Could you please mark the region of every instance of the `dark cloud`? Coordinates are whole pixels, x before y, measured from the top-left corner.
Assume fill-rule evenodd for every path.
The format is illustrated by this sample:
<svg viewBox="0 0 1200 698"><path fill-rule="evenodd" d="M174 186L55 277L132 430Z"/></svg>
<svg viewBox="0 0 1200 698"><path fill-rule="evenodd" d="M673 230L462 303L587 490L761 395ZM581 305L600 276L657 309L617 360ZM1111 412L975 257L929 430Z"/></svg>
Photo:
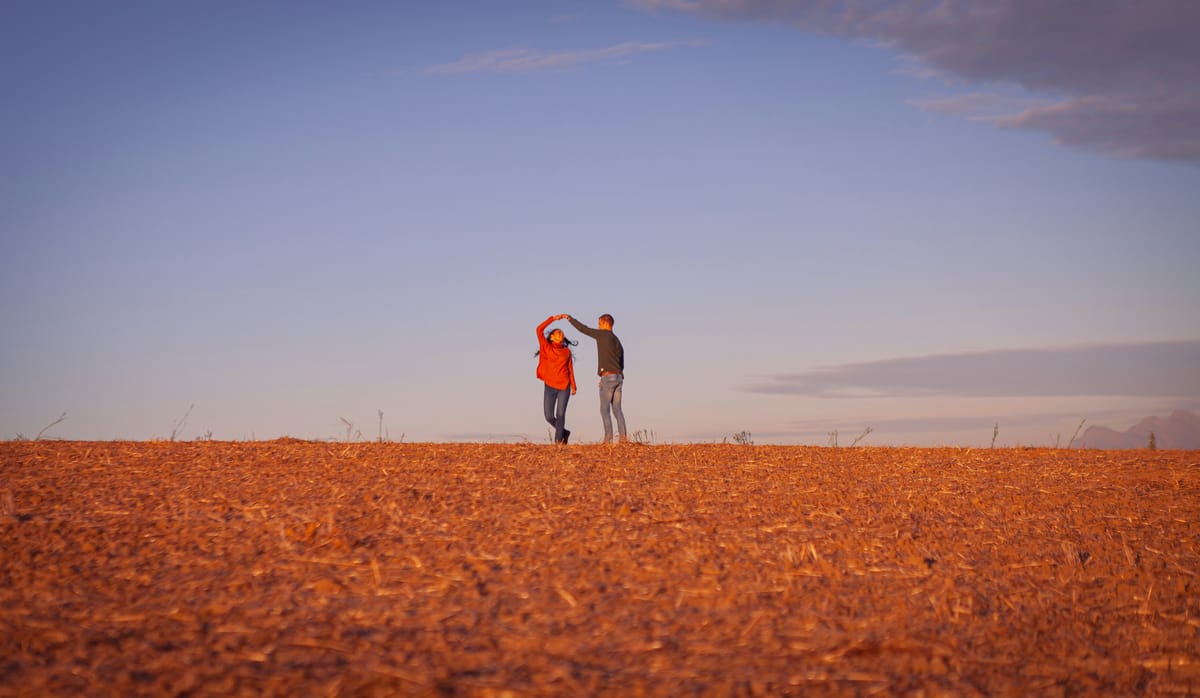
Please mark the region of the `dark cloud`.
<svg viewBox="0 0 1200 698"><path fill-rule="evenodd" d="M813 0L805 3L782 0L630 0L645 9L682 11L724 20L785 22L815 33L874 40L916 58L921 64L944 76L973 83L1011 83L1033 91L1057 94L1062 100L1053 106L1037 106L993 120L997 125L1048 132L1060 143L1119 156L1200 162L1200 4L1195 0L939 0Z"/></svg>
<svg viewBox="0 0 1200 698"><path fill-rule="evenodd" d="M834 397L887 397L920 396L1003 397L1126 396L1200 397L1200 340L1135 344L1106 345L1076 348L1008 350L892 359L830 367L806 372L769 376L746 387L749 392Z"/></svg>
<svg viewBox="0 0 1200 698"><path fill-rule="evenodd" d="M1016 115L994 118L993 122L1002 126L1045 131L1055 134L1057 141L1065 145L1086 148L1122 157L1200 162L1200 99L1183 100L1166 97L1148 97L1133 105L1130 100L1105 97L1071 98L1051 106L1030 108Z"/></svg>

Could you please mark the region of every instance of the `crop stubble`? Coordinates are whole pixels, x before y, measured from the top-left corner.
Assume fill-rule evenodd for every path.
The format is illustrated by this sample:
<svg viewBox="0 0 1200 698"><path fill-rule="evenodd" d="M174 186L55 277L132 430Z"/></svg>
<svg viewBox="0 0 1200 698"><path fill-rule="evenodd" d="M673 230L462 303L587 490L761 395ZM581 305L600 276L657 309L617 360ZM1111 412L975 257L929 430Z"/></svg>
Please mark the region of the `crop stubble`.
<svg viewBox="0 0 1200 698"><path fill-rule="evenodd" d="M830 448L725 445L595 446L330 443L287 440L268 442L0 442L0 694L609 695L1200 695L1200 466L1197 452L1000 449Z"/></svg>

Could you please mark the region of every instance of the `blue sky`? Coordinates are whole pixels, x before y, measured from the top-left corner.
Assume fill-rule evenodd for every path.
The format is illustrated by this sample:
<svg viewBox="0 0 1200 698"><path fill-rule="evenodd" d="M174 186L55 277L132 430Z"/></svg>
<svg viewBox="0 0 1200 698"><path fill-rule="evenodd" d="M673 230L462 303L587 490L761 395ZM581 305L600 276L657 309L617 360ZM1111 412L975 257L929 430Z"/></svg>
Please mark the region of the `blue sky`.
<svg viewBox="0 0 1200 698"><path fill-rule="evenodd" d="M665 442L713 441L746 430L760 443L845 443L871 426L863 444L988 445L998 423L997 445L1065 443L1080 421L1123 429L1147 415L1200 407L1200 50L1200 7L1187 0L1130 3L916 2L779 3L749 0L604 2L282 3L5 3L0 16L0 388L0 438L31 437L66 411L48 435L72 439L157 438L345 438L345 418L364 439L385 435L412 441L547 439L534 360L534 328L550 314L571 313L589 324L608 311L627 350L625 408L629 426ZM600 439L594 343L576 336L580 391L567 410L574 442Z"/></svg>

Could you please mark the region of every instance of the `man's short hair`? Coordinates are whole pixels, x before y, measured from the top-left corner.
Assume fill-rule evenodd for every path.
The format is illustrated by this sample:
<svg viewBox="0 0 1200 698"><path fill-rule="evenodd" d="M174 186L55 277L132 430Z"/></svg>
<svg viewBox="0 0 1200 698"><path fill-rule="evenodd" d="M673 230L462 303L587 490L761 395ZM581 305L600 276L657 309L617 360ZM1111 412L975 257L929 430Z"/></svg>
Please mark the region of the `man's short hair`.
<svg viewBox="0 0 1200 698"><path fill-rule="evenodd" d="M607 324L611 326L614 324L614 320L612 316L608 313L599 316L599 321Z"/></svg>

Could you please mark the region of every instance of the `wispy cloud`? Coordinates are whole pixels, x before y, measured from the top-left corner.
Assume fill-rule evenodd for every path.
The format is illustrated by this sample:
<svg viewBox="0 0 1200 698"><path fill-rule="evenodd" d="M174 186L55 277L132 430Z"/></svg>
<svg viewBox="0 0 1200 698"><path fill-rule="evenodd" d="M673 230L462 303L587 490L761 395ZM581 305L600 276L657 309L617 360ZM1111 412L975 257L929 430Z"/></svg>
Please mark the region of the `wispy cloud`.
<svg viewBox="0 0 1200 698"><path fill-rule="evenodd" d="M897 445L907 443L957 444L961 445L980 444L1010 445L1015 443L1057 445L1076 445L1085 426L1124 426L1137 421L1154 410L1132 413L1128 410L1097 409L1093 406L1082 406L1074 411L1032 409L1016 414L1005 412L960 416L944 413L926 416L883 418L877 416L846 415L841 418L798 420L787 423L782 429L754 433L755 437L770 441L801 441L828 444L850 445L857 439L864 445Z"/></svg>
<svg viewBox="0 0 1200 698"><path fill-rule="evenodd" d="M624 59L635 55L663 51L683 47L703 47L707 42L699 40L688 41L644 42L626 42L603 48L585 50L550 52L524 48L507 49L467 55L455 62L433 66L427 72L434 74L499 73L528 73L554 71L583 64Z"/></svg>
<svg viewBox="0 0 1200 698"><path fill-rule="evenodd" d="M818 0L798 4L773 0L627 0L629 4L653 11L687 12L720 20L782 22L810 32L872 40L896 50L936 74L978 84L1014 84L1031 91L1058 95L1059 102L992 116L995 125L1046 132L1058 142L1117 156L1200 162L1200 41L1200 3L1193 0L1141 0L1137 2L1070 0L1031 3L1026 0L962 0L939 2L924 0Z"/></svg>
<svg viewBox="0 0 1200 698"><path fill-rule="evenodd" d="M548 439L543 435L536 435L532 438L526 434L499 433L487 432L462 432L439 435L439 438L447 441L460 442L503 443L529 443L537 439Z"/></svg>
<svg viewBox="0 0 1200 698"><path fill-rule="evenodd" d="M1025 111L1050 106L1053 102L1043 99L985 92L972 92L944 98L920 100L913 100L911 104L926 111L953 116L958 116L975 120L991 121L1010 117Z"/></svg>
<svg viewBox="0 0 1200 698"><path fill-rule="evenodd" d="M1200 340L1133 344L1116 344L1071 348L1006 350L899 358L821 368L805 372L770 375L754 381L744 388L754 393L803 395L836 398L948 396L973 397L1129 396L1200 397Z"/></svg>
<svg viewBox="0 0 1200 698"><path fill-rule="evenodd" d="M994 429L1007 434L1013 431L1064 423L1079 424L1081 417L1080 411L1035 411L1019 414L960 416L945 414L918 417L866 418L859 416L854 418L797 420L788 424L788 429L761 435L776 437L827 437L835 428L842 439L852 438L869 426L876 436L875 443L886 442L888 434L943 434L968 431L977 432L980 438L991 437ZM1123 417L1123 412L1108 410L1088 410L1086 424L1107 419Z"/></svg>

